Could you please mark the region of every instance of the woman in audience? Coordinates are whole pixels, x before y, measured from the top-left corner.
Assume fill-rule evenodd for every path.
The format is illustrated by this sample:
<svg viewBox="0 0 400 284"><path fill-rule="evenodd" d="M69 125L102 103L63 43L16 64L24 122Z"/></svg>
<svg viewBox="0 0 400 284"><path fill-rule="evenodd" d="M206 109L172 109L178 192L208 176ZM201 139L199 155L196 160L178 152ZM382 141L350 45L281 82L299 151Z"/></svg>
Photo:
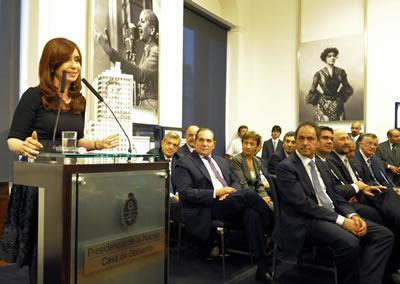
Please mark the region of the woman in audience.
<svg viewBox="0 0 400 284"><path fill-rule="evenodd" d="M266 190L269 188L269 184L262 171L262 162L260 158L256 156L261 147L261 136L254 131L250 131L243 135L242 140L242 152L234 157L230 162L230 166L232 171L239 181L243 189L251 189L256 191L264 200L269 206L272 206L272 202Z"/></svg>
<svg viewBox="0 0 400 284"><path fill-rule="evenodd" d="M50 151L54 148L52 139L59 103L61 103L61 108L56 135L56 144L60 144L62 131L77 131L78 146L90 150L116 147L119 143L119 134L112 135L100 140L91 140L83 138L84 128L85 99L81 93L81 68L82 62L81 53L76 43L64 38L56 38L49 41L45 46L39 64L39 85L28 89L22 96L15 111L7 142L10 151L22 156L21 160L35 159L40 151ZM38 192L36 187L18 185L14 184L11 192L8 209L8 213L3 235L0 244L0 258L10 262L16 262L19 266L28 265L30 269L30 283L36 283L37 253L37 212ZM65 90L61 94L61 84L64 73L65 79Z"/></svg>
<svg viewBox="0 0 400 284"><path fill-rule="evenodd" d="M331 121L344 120L346 119L345 114L344 104L353 93L353 89L349 83L347 77L347 75L344 69L334 66L339 52L337 48L334 47L330 48L326 48L320 55L321 60L325 62L326 66L315 73L310 90L306 97L306 103L314 105L314 113L315 121Z"/></svg>

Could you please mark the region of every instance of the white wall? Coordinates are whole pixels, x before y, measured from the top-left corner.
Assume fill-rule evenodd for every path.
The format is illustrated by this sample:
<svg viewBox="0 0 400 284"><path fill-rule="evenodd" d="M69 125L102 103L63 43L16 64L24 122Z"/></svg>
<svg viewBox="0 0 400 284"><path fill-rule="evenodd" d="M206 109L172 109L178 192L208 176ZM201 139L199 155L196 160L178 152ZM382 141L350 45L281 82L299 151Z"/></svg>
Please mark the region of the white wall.
<svg viewBox="0 0 400 284"><path fill-rule="evenodd" d="M390 128L394 128L394 103L400 101L400 92L398 87L400 59L398 55L400 48L400 39L399 35L400 27L400 1L396 0L369 0L368 4L367 19L368 23L367 28L368 33L367 42L367 106L366 121L367 131L376 133L381 141L386 140L386 131Z"/></svg>
<svg viewBox="0 0 400 284"><path fill-rule="evenodd" d="M80 47L84 60L86 57L86 22L87 8L86 1L78 0L70 0L66 1L58 0L23 0L23 13L24 21L22 25L21 41L25 45L21 47L22 60L20 64L21 70L20 93L24 92L28 87L38 85L38 65L43 48L47 41L56 37L65 37L75 42ZM83 67L83 74L85 74L85 64Z"/></svg>

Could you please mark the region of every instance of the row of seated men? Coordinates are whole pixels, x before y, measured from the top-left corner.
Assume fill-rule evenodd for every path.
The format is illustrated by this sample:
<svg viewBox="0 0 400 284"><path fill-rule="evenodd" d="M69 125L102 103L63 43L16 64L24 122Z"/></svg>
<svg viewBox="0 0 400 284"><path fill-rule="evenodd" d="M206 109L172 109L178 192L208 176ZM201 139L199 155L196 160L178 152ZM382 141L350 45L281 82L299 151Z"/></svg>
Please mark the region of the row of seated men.
<svg viewBox="0 0 400 284"><path fill-rule="evenodd" d="M178 134L170 133L164 137L159 153L160 160L170 160L170 192L171 200L179 201L183 221L186 225L187 233L203 243L206 248L210 243L210 224L213 219L242 224L245 231L250 251L257 263L256 279L264 283L271 283L271 279L266 270L265 233L273 231L274 239L283 254L289 256L298 256L308 239L329 246L333 249L339 283L390 283L397 278L400 265L399 242L400 216L399 207L399 191L386 173L385 168L375 154L378 143L376 135L364 134L360 139L359 148L351 160L346 155L350 150L350 139L347 133L342 130L333 130L328 127L318 127L313 123L302 123L291 136L291 153L275 164L276 191L279 198L279 223L274 224L274 206L269 193L271 177L256 154L261 150L261 136L251 131L242 136L242 152L229 160L212 154L216 143L212 130L191 125L186 132L186 144L178 149L180 140Z"/></svg>

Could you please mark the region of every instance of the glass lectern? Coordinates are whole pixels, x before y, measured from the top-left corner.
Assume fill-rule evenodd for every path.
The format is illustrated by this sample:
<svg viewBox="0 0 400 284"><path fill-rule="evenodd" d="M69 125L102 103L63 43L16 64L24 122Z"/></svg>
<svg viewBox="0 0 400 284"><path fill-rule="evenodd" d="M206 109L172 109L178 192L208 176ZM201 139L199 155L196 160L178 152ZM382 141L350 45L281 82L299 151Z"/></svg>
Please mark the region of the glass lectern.
<svg viewBox="0 0 400 284"><path fill-rule="evenodd" d="M77 283L82 284L117 283L168 283L168 194L166 182L168 163L159 162L153 163L139 162L145 155L105 153L68 154L67 155L43 153L33 162L14 162L14 183L39 187L38 268L38 283Z"/></svg>

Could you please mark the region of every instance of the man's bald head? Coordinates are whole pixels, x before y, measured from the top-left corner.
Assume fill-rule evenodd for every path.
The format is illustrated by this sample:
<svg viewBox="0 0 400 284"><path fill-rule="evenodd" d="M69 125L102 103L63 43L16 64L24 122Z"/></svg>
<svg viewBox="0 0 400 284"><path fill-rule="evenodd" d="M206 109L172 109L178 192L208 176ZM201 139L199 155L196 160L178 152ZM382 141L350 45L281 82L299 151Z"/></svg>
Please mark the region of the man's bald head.
<svg viewBox="0 0 400 284"><path fill-rule="evenodd" d="M356 121L351 124L351 133L353 137L355 137L359 135L361 130L362 125L360 121Z"/></svg>
<svg viewBox="0 0 400 284"><path fill-rule="evenodd" d="M350 150L349 138L347 133L342 129L335 129L334 132L334 149L337 153L342 154L347 154Z"/></svg>
<svg viewBox="0 0 400 284"><path fill-rule="evenodd" d="M394 128L395 129L391 129L387 132L387 136L388 138L390 143L395 144L396 144L396 145L400 143L400 132L399 130Z"/></svg>

